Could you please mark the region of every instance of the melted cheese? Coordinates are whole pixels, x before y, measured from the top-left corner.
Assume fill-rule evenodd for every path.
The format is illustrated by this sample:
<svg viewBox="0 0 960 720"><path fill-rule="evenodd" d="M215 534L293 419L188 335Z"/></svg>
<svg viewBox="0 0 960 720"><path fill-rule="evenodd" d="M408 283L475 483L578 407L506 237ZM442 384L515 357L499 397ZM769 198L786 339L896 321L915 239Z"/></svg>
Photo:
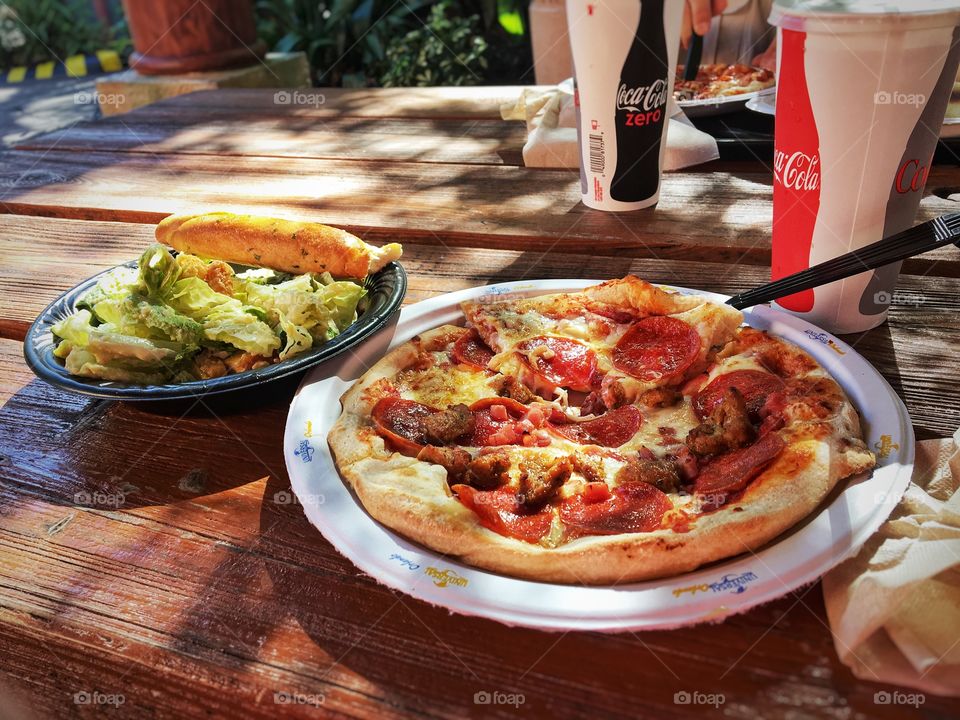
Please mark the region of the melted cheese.
<svg viewBox="0 0 960 720"><path fill-rule="evenodd" d="M412 369L401 372L397 377L396 384L403 397L441 410L458 403L471 404L477 400L497 395L490 385L490 376L478 370L446 362L422 370Z"/></svg>
<svg viewBox="0 0 960 720"><path fill-rule="evenodd" d="M643 409L644 415L644 420L638 432L624 445L617 449L624 455L635 452L645 447L654 453L657 457L662 457L674 451L683 441L689 431L700 424L688 402L684 401L673 407L653 410ZM664 438L659 430L661 426L675 429L675 437L678 445L670 446L664 446Z"/></svg>

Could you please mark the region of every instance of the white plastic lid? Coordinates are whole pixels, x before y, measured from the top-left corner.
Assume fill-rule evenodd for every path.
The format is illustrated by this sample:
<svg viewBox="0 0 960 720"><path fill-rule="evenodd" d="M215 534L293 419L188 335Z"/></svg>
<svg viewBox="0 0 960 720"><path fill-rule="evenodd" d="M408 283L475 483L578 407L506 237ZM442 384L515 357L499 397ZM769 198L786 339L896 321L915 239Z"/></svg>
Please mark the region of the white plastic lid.
<svg viewBox="0 0 960 720"><path fill-rule="evenodd" d="M960 3L956 0L776 0L774 5L784 10L802 13L833 13L854 14L919 13L960 11Z"/></svg>
<svg viewBox="0 0 960 720"><path fill-rule="evenodd" d="M875 30L877 23L899 27L936 26L948 26L960 24L960 0L775 0L769 19L771 24L794 30L819 30L861 32Z"/></svg>

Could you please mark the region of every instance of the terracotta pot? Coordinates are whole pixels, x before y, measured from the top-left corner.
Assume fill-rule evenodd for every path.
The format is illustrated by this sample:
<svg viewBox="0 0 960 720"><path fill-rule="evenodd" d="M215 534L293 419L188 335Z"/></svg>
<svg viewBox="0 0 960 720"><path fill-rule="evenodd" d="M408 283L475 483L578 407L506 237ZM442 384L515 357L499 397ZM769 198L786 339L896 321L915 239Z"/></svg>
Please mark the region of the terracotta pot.
<svg viewBox="0 0 960 720"><path fill-rule="evenodd" d="M265 51L264 42L257 40L252 0L122 0L134 46L130 61L130 66L142 74L157 75L216 70L253 64L261 59Z"/></svg>

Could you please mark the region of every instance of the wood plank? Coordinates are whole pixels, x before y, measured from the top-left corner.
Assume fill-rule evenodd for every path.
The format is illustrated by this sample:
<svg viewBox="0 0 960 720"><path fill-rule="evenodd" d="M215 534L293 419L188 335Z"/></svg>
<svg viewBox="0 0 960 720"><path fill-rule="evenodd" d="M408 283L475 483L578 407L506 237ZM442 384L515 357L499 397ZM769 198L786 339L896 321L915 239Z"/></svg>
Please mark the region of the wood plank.
<svg viewBox="0 0 960 720"><path fill-rule="evenodd" d="M672 698L680 691L721 694L723 704L772 716L814 714L825 706L851 705L861 717L896 718L901 709L879 706L871 713L872 695L880 686L855 681L836 659L825 623L819 584L719 625L642 634L544 633L458 616L390 592L356 573L307 523L294 505L264 526L270 503L236 489L232 506L253 520L242 543L228 543L203 534L203 511L184 509L147 519L143 510L101 511L0 491L16 508L0 533L0 551L7 562L0 578L0 633L7 649L0 664L32 702L52 717L68 714L74 693L94 690L123 696L127 713L151 708L158 717L234 716L276 717L275 692L315 697L322 710L359 717L400 716L461 717L482 712L484 717L507 718L517 713L513 706L476 707L473 695L480 691L523 694L522 710L535 716L582 717L586 711L608 717L685 717ZM296 560L277 556L288 536L305 535L305 552ZM957 701L927 697L926 712L949 713ZM204 496L199 502L217 504L217 497Z"/></svg>
<svg viewBox="0 0 960 720"><path fill-rule="evenodd" d="M156 222L170 212L198 212L218 209L314 219L348 228L372 240L405 240L452 246L480 246L541 252L584 252L621 257L674 258L769 264L771 201L770 175L765 171L724 170L666 173L657 209L620 214L589 211L580 202L576 172L483 165L249 157L219 157L215 162L206 157L174 154L11 152L0 158L0 207L11 213L92 220ZM957 170L937 167L932 172L918 218L922 220L956 209L956 202L936 196L937 188L957 181ZM960 250L953 247L910 263L910 272L960 276Z"/></svg>
<svg viewBox="0 0 960 720"><path fill-rule="evenodd" d="M27 366L23 358L22 345L19 341L0 337L0 408L35 377Z"/></svg>
<svg viewBox="0 0 960 720"><path fill-rule="evenodd" d="M537 90L536 86L478 86L470 87L382 88L315 88L292 91L253 89L226 89L198 92L167 99L133 112L155 116L187 113L204 115L212 119L240 112L254 112L263 115L281 115L287 117L379 117L470 119L500 119L500 103L515 101L524 89Z"/></svg>
<svg viewBox="0 0 960 720"><path fill-rule="evenodd" d="M238 715L264 717L275 714L274 692L322 697L323 710L363 717L408 715L509 717L516 711L510 706L475 707L472 696L481 691L524 694L523 709L536 716L683 717L672 696L679 691L723 694L725 705L764 717L816 715L825 707L849 706L860 717L896 718L901 709L871 705L879 686L856 681L836 658L817 585L716 625L642 634L542 633L459 616L392 592L360 574L309 525L299 508L277 495L289 487L280 451L284 418L295 384L282 385L257 398L212 400L209 409L102 402L64 394L35 381L0 412L0 509L0 637L7 652L0 654L0 667L32 706L53 717L68 714L74 692L122 693L128 713L154 707L158 716ZM957 701L927 697L925 709L933 714L956 712Z"/></svg>
<svg viewBox="0 0 960 720"><path fill-rule="evenodd" d="M45 717L72 714L74 693L88 691L124 695L124 713L182 717L223 716L276 717L275 693L293 693L320 704L323 711L354 716L513 717L513 706L475 706L476 692L520 693L531 716L683 717L687 708L673 702L676 691L723 694L725 709L762 717L819 715L825 707L845 707L852 717L897 718L901 708L873 704L873 692L887 687L857 681L836 659L817 584L718 625L642 634L543 633L455 615L393 592L364 576L334 550L281 493L289 487L281 450L284 420L298 377L249 396L212 398L205 405L112 403L62 393L35 379L0 408L0 617L0 665L17 696ZM408 246L412 301L479 283L539 277L613 277L628 269L658 281L732 292L757 280L763 269L676 262L592 257ZM930 369L930 357L948 357L959 330L943 296L924 297L930 331L898 341L900 321L916 324L916 316L894 316L889 338L881 330L865 335L868 354L888 372L899 365L900 386L916 392L906 400L914 411L922 395L933 407L918 420L926 428L948 407L959 407L956 378ZM927 696L924 709L935 716L956 714L958 701ZM91 223L102 236L132 227ZM310 705L282 709L305 715L316 710ZM930 392L917 386L922 372ZM103 247L125 253L105 238ZM70 221L47 221L50 229Z"/></svg>
<svg viewBox="0 0 960 720"><path fill-rule="evenodd" d="M293 116L267 117L254 111L234 113L219 121L193 112L142 116L132 113L75 125L26 140L18 149L72 151L106 150L118 152L172 153L225 156L252 156L361 159L421 162L452 162L464 164L522 164L522 147L526 140L526 129L524 123L482 119L460 120Z"/></svg>
<svg viewBox="0 0 960 720"><path fill-rule="evenodd" d="M960 425L960 400L960 382L949 363L955 343L960 342L960 327L953 311L960 299L960 280L903 274L899 287L899 302L893 309L890 322L879 329L848 338L887 378L905 400L922 437L948 436ZM152 226L123 223L97 223L0 215L0 235L6 244L5 261L0 270L0 335L21 340L36 315L62 292L95 273L137 256L153 238ZM498 281L528 278L575 277L610 278L630 272L659 281L733 294L765 281L766 268L661 260L636 260L628 262L617 258L427 246L407 243L403 263L409 275L408 304L437 294Z"/></svg>

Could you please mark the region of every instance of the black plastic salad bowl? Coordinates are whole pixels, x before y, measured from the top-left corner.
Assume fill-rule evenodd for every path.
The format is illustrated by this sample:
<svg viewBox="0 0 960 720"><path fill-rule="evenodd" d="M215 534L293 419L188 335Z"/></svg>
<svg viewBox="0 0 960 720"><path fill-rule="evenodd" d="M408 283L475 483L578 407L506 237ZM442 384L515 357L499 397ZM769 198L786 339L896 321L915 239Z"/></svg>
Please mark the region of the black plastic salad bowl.
<svg viewBox="0 0 960 720"><path fill-rule="evenodd" d="M78 310L77 304L84 294L96 285L101 278L115 268L103 272L77 285L48 306L32 324L24 340L24 356L29 367L41 379L64 390L105 399L144 401L187 399L251 388L297 373L331 358L359 344L384 327L399 307L405 295L407 284L406 274L398 262L392 262L366 280L367 307L354 323L339 335L321 345L283 361L262 368L210 379L158 385L136 385L74 376L67 372L62 361L53 354L57 340L52 333L53 325ZM241 265L232 265L237 272L250 269ZM131 261L123 266L136 267L138 261Z"/></svg>

